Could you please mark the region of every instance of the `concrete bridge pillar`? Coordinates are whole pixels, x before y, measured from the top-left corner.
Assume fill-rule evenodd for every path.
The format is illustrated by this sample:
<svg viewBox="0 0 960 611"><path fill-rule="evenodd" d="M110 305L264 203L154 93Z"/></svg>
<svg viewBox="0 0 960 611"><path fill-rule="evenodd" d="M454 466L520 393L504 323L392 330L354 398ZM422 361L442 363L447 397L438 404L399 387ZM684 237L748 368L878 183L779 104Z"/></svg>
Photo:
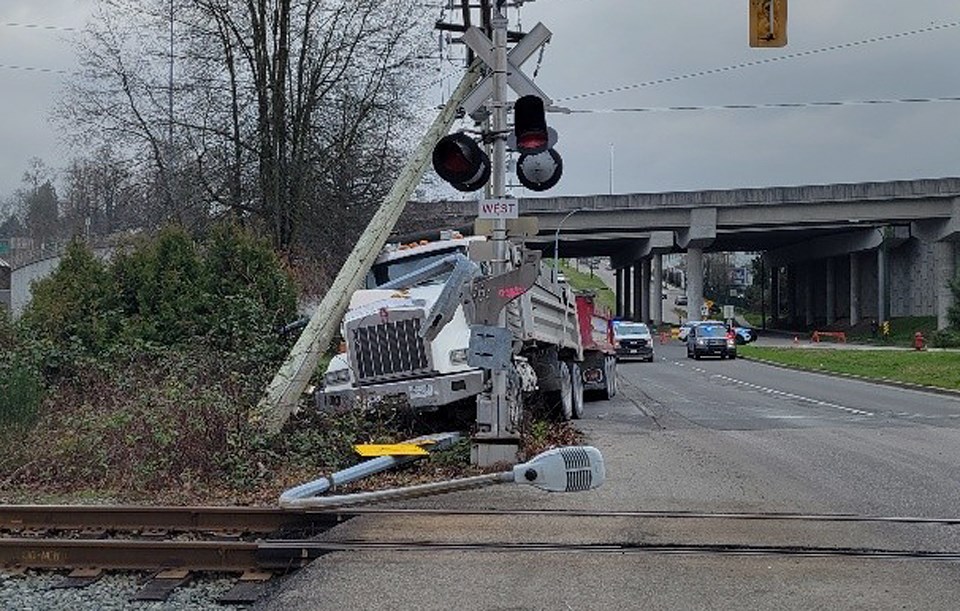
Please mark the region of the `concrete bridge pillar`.
<svg viewBox="0 0 960 611"><path fill-rule="evenodd" d="M628 320L632 319L633 306L632 299L632 286L633 266L624 269L623 278L623 318Z"/></svg>
<svg viewBox="0 0 960 611"><path fill-rule="evenodd" d="M647 258L641 261L640 285L642 288L641 320L647 322L651 320L651 306L654 302L654 296L659 301L660 293L659 286L655 287L651 286L651 259ZM656 296L653 294L656 287Z"/></svg>
<svg viewBox="0 0 960 611"><path fill-rule="evenodd" d="M798 289L799 285L798 264L790 264L787 268L786 296L787 298L787 314L790 327L798 325Z"/></svg>
<svg viewBox="0 0 960 611"><path fill-rule="evenodd" d="M934 248L936 295L937 329L943 330L949 325L948 314L949 308L954 304L954 297L949 285L954 279L956 272L955 247L953 242L946 241L934 242Z"/></svg>
<svg viewBox="0 0 960 611"><path fill-rule="evenodd" d="M880 324L888 319L888 303L889 299L888 292L888 251L882 243L877 250L877 280L878 284L877 303L877 323Z"/></svg>
<svg viewBox="0 0 960 611"><path fill-rule="evenodd" d="M780 288L780 267L775 265L776 266L771 266L771 316L774 321L778 321L780 317L780 305L781 301Z"/></svg>
<svg viewBox="0 0 960 611"><path fill-rule="evenodd" d="M803 284L803 297L804 321L807 328L811 328L815 325L815 321L813 299L813 289L815 277L814 262L810 261L804 265Z"/></svg>
<svg viewBox="0 0 960 611"><path fill-rule="evenodd" d="M633 268L633 276L632 280L633 286L633 303L632 312L634 320L643 320L642 313L644 306L645 292L643 288L642 275L642 262L637 262Z"/></svg>
<svg viewBox="0 0 960 611"><path fill-rule="evenodd" d="M616 272L617 280L617 289L616 300L617 305L615 314L617 318L623 318L623 277L625 268L621 267L618 267Z"/></svg>
<svg viewBox="0 0 960 611"><path fill-rule="evenodd" d="M702 248L694 247L688 247L686 254L686 269L687 287L686 291L688 302L687 308L688 320L694 321L702 319L700 309L703 303L703 252Z"/></svg>
<svg viewBox="0 0 960 611"><path fill-rule="evenodd" d="M825 298L826 302L825 307L825 317L827 325L832 325L835 321L836 293L836 282L835 259L831 257L826 259L826 264L825 277L826 285Z"/></svg>
<svg viewBox="0 0 960 611"><path fill-rule="evenodd" d="M651 315L654 325L659 326L663 324L663 300L661 300L663 280L663 263L661 254L654 254L652 262L652 273L653 277L652 282L653 285L651 302L652 310Z"/></svg>
<svg viewBox="0 0 960 611"><path fill-rule="evenodd" d="M860 270L859 253L853 252L849 254L850 276L850 313L849 317L851 327L860 323Z"/></svg>

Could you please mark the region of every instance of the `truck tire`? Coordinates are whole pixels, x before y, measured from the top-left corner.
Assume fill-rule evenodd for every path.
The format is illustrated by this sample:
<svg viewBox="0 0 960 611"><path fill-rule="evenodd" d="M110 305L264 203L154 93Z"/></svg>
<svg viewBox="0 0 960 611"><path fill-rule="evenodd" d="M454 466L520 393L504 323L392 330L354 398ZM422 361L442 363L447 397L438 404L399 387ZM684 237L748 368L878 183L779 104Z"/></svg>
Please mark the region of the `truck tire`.
<svg viewBox="0 0 960 611"><path fill-rule="evenodd" d="M573 417L573 387L570 364L560 360L559 367L560 387L557 405L558 414L561 420L568 421Z"/></svg>
<svg viewBox="0 0 960 611"><path fill-rule="evenodd" d="M582 373L580 365L574 362L570 364L572 388L572 415L573 419L579 419L583 417L584 411L584 393Z"/></svg>
<svg viewBox="0 0 960 611"><path fill-rule="evenodd" d="M601 393L604 399L611 399L617 394L616 379L616 366L617 360L613 357L606 357L604 363L604 382L605 386Z"/></svg>

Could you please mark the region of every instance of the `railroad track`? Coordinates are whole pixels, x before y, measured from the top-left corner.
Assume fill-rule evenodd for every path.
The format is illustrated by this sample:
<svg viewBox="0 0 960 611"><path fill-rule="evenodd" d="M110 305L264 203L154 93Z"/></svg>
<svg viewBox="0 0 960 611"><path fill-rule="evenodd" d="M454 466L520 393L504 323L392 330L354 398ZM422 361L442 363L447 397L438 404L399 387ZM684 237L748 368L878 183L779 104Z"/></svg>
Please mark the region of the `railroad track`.
<svg viewBox="0 0 960 611"><path fill-rule="evenodd" d="M701 520L750 520L960 526L960 518L833 514L532 510L352 509L348 511L292 511L273 508L226 507L11 506L0 506L0 566L9 571L32 569L70 569L75 585L81 586L108 570L152 571L153 579L144 587L142 600L161 600L197 572L240 573L240 580L224 602L253 602L259 597L264 582L274 575L297 570L326 553L350 551L481 551L503 553L586 553L824 557L835 557L960 562L960 552L873 548L701 543L582 542L578 543L489 541L479 542L408 540L315 539L316 535L358 515L481 516L537 516L582 519Z"/></svg>
<svg viewBox="0 0 960 611"><path fill-rule="evenodd" d="M200 573L212 572L240 574L239 583L224 596L223 602L246 603L256 601L266 582L275 574L295 571L326 551L302 554L294 544L279 550L263 541L288 539L305 541L350 517L337 512L284 511L277 508L223 507L73 506L0 506L0 569L14 573L34 569L71 571L64 582L67 587L85 587L108 571L146 571L152 575L138 594L137 600L164 600L176 589Z"/></svg>

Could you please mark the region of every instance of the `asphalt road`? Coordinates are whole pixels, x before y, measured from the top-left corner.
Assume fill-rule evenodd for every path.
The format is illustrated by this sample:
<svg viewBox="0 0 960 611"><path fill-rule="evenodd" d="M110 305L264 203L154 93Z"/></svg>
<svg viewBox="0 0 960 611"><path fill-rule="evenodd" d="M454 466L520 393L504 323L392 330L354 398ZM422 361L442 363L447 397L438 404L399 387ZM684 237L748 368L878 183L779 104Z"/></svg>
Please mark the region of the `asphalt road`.
<svg viewBox="0 0 960 611"><path fill-rule="evenodd" d="M601 488L586 493L550 494L513 484L410 501L401 507L456 509L551 510L547 515L367 515L347 522L324 535L330 541L391 541L394 549L335 552L324 557L290 579L263 609L745 609L956 609L960 603L960 563L956 561L815 555L829 549L943 552L960 552L960 525L903 522L902 517L960 518L960 399L781 369L742 360L687 360L679 343L658 347L656 362L620 364L620 393L614 400L591 402L578 426L604 454L608 478ZM728 513L851 514L849 522L805 519L731 519ZM703 512L714 515L690 517L636 512ZM899 519L864 522L858 515ZM755 553L774 546L788 553ZM674 554L651 546L674 545ZM814 556L797 556L797 550L809 550Z"/></svg>

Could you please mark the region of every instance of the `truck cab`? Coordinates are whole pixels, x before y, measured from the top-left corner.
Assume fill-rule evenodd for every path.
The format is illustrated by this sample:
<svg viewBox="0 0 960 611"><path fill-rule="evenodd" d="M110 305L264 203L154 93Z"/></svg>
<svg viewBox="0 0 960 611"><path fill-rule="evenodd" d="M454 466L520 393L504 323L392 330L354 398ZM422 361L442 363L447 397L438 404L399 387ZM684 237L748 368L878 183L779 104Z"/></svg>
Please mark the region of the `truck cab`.
<svg viewBox="0 0 960 611"><path fill-rule="evenodd" d="M353 294L340 329L346 349L332 359L323 378L323 388L317 395L317 406L326 410L371 406L396 398L414 409L426 411L470 397L480 392L483 382L483 372L466 364L470 329L461 306L450 321L431 341L420 335L432 306L439 298L449 274L443 272L400 288L381 288L454 255L466 256L471 242L484 239L448 233L441 240L388 245L377 259L365 279L363 288Z"/></svg>
<svg viewBox="0 0 960 611"><path fill-rule="evenodd" d="M650 362L654 361L654 353L653 338L650 330L646 323L620 320L615 320L611 323L613 332L614 346L617 360L638 359Z"/></svg>

